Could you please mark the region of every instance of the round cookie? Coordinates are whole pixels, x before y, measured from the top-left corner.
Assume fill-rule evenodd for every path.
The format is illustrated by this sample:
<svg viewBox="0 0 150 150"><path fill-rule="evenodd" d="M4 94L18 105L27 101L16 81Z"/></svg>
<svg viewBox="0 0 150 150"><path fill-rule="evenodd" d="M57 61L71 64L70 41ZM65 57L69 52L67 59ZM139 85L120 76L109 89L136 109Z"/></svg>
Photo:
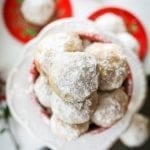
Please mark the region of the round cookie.
<svg viewBox="0 0 150 150"><path fill-rule="evenodd" d="M50 102L51 100L52 90L49 84L48 85L48 81L47 78L44 76L39 76L34 85L34 90L35 94L38 99L39 102L45 107L50 108L51 106L51 102Z"/></svg>
<svg viewBox="0 0 150 150"><path fill-rule="evenodd" d="M127 62L124 56L121 52L120 49L121 49L118 45L110 43L93 43L85 49L85 53L86 52L95 57L98 63L99 73L100 73L99 80L99 89L103 91L111 90L119 88L123 83L127 76L128 72L128 67Z"/></svg>
<svg viewBox="0 0 150 150"><path fill-rule="evenodd" d="M70 52L83 51L83 48L82 41L78 35L78 34L71 32L63 32L61 33L56 33L48 35L42 40L41 41L38 45L35 52L35 59L36 65L39 71L41 71L42 66L40 65L44 64L45 60L45 59L49 59L49 62L52 56L53 58L53 55L57 55L59 53L67 51Z"/></svg>
<svg viewBox="0 0 150 150"><path fill-rule="evenodd" d="M98 76L99 74L97 70L97 63L95 59L91 56L83 52L69 53L71 52L66 52L64 53L59 53L51 59L52 63L51 65L49 61L44 63L45 68L44 68L49 79L49 82L52 88L56 93L59 97L60 97L65 101L74 103L83 101L88 97L94 92L97 91L98 87Z"/></svg>
<svg viewBox="0 0 150 150"><path fill-rule="evenodd" d="M102 31L108 32L115 33L125 32L126 30L126 28L124 22L122 18L112 13L107 13L97 18L95 22L98 28Z"/></svg>
<svg viewBox="0 0 150 150"><path fill-rule="evenodd" d="M135 114L132 120L130 125L126 131L122 134L120 138L123 143L129 147L136 147L140 146L144 144L148 138L150 133L150 123L148 119L149 118L147 118L140 114Z"/></svg>
<svg viewBox="0 0 150 150"><path fill-rule="evenodd" d="M52 94L51 101L51 108L53 113L60 119L67 123L72 124L79 124L84 123L90 120L90 118L92 114L95 110L97 105L97 99L98 97L96 92L92 94L91 97L87 98L84 102L76 103L71 103L63 101L63 100L54 93Z"/></svg>
<svg viewBox="0 0 150 150"><path fill-rule="evenodd" d="M99 106L98 104L97 108L92 117L92 122L99 126L104 127L109 127L111 126L120 119L124 116L127 110L128 102L128 98L125 92L121 89L117 89L117 90L110 92L101 92L99 95Z"/></svg>
<svg viewBox="0 0 150 150"><path fill-rule="evenodd" d="M136 54L138 54L140 45L139 44L137 40L135 39L137 38L135 38L130 34L126 32L122 33L117 34L118 41L119 39L120 41L124 47L126 47L130 50L134 52Z"/></svg>
<svg viewBox="0 0 150 150"><path fill-rule="evenodd" d="M54 0L36 0L36 3L35 0L24 0L22 4L21 9L22 14L27 21L33 24L41 26L47 23L54 13L55 9L55 4Z"/></svg>
<svg viewBox="0 0 150 150"><path fill-rule="evenodd" d="M71 125L64 122L59 119L53 114L51 118L51 122L50 123L52 132L58 137L62 139L67 140L67 141L72 140L78 137L82 134L86 132L88 130L89 126L89 122L88 122L81 124L77 124Z"/></svg>

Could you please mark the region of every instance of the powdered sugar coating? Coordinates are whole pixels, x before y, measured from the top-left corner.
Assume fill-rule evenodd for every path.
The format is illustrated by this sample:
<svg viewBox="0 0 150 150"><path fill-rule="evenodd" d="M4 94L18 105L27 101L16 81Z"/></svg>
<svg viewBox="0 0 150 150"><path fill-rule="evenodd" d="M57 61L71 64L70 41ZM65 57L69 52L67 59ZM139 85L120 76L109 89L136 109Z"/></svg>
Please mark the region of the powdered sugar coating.
<svg viewBox="0 0 150 150"><path fill-rule="evenodd" d="M72 140L78 137L83 133L87 131L89 126L89 122L88 122L81 124L77 124L71 125L64 122L59 119L54 115L52 115L51 120L51 129L54 134L58 137L62 139L68 140L66 141Z"/></svg>
<svg viewBox="0 0 150 150"><path fill-rule="evenodd" d="M126 32L122 33L117 34L118 41L119 39L120 41L124 47L126 47L130 50L134 52L136 54L138 54L140 45L139 44L137 40L135 39L137 38L135 38L130 34Z"/></svg>
<svg viewBox="0 0 150 150"><path fill-rule="evenodd" d="M51 100L52 90L49 84L48 83L48 79L44 76L39 76L34 85L34 90L35 94L38 99L39 102L44 106L48 108L51 108L51 102L50 102Z"/></svg>
<svg viewBox="0 0 150 150"><path fill-rule="evenodd" d="M107 90L111 90L116 89L120 87L126 78L128 73L128 68L126 59L120 50L122 48L118 46L118 45L110 43L93 43L85 49L85 53L86 52L94 56L96 59L98 63L99 73L100 73L99 80L99 89L103 91Z"/></svg>
<svg viewBox="0 0 150 150"><path fill-rule="evenodd" d="M27 21L36 25L41 25L39 26L46 24L50 18L53 14L54 12L55 4L54 0L36 0L36 3L35 0L24 0L22 4L21 9L22 14Z"/></svg>
<svg viewBox="0 0 150 150"><path fill-rule="evenodd" d="M97 103L97 98L98 98L96 93L94 93L88 98L83 102L77 103L71 103L63 101L63 100L54 93L53 92L51 99L52 97L51 105L53 114L54 114L60 119L67 123L72 124L79 124L84 123L90 120L90 118L93 112L95 111Z"/></svg>
<svg viewBox="0 0 150 150"><path fill-rule="evenodd" d="M78 34L71 32L65 32L61 33L57 33L48 35L42 40L41 41L38 45L36 49L35 56L35 58L36 64L39 69L39 71L41 71L43 67L41 65L45 63L46 56L51 57L54 55L58 55L56 54L67 51L72 52L79 51L83 51L83 48L82 41L78 35Z"/></svg>
<svg viewBox="0 0 150 150"><path fill-rule="evenodd" d="M95 22L98 28L102 31L104 31L114 33L118 33L125 32L126 30L126 28L124 22L122 18L112 13L107 13L97 18Z"/></svg>
<svg viewBox="0 0 150 150"><path fill-rule="evenodd" d="M126 145L130 147L136 147L140 146L144 144L148 138L150 133L150 126L149 126L150 124L149 119L144 116L140 114L135 114L132 120L130 125L126 131L121 135L121 138L120 138L122 142Z"/></svg>
<svg viewBox="0 0 150 150"><path fill-rule="evenodd" d="M40 51L44 51L47 50L45 51L51 50L56 52L71 51L69 52L73 51L72 52L78 51L82 51L82 41L77 33L71 32L63 32L59 33L56 33L47 35L40 43L37 48L38 49L40 49Z"/></svg>
<svg viewBox="0 0 150 150"><path fill-rule="evenodd" d="M128 101L128 97L125 92L121 89L117 89L117 90L110 92L101 92L99 95L99 104L97 108L92 117L92 122L93 122L97 125L104 127L109 127L113 125L116 122L123 117L127 110Z"/></svg>
<svg viewBox="0 0 150 150"><path fill-rule="evenodd" d="M52 88L56 93L59 96L64 100L70 102L81 102L83 101L94 92L98 89L98 75L99 75L97 71L97 63L95 59L89 55L83 52L75 52L77 53L70 52L66 52L64 53L60 53L56 55L52 58L52 57L46 60L49 62L44 62L46 73L48 77L49 81L50 84ZM52 64L48 64L51 60Z"/></svg>

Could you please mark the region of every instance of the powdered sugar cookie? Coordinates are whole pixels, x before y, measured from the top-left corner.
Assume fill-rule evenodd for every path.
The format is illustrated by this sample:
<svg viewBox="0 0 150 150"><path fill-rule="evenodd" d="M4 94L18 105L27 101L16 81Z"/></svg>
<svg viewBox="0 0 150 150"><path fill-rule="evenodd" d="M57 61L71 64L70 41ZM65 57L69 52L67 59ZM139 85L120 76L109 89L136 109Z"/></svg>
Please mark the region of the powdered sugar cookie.
<svg viewBox="0 0 150 150"><path fill-rule="evenodd" d="M127 76L128 71L127 62L124 56L120 51L121 47L115 44L107 43L93 43L85 49L86 52L92 55L97 59L100 76L99 77L99 89L104 91L105 90L112 90L120 87Z"/></svg>
<svg viewBox="0 0 150 150"><path fill-rule="evenodd" d="M38 99L39 102L44 106L50 108L51 106L50 102L51 100L52 90L49 84L48 85L48 81L46 77L44 76L40 76L36 81L34 85L34 90L35 94Z"/></svg>
<svg viewBox="0 0 150 150"><path fill-rule="evenodd" d="M112 13L107 13L97 18L95 24L96 22L97 27L102 31L108 31L106 32L116 33L125 32L126 30L126 28L124 22L122 18Z"/></svg>
<svg viewBox="0 0 150 150"><path fill-rule="evenodd" d="M51 57L56 54L66 51L73 52L79 51L83 51L82 41L79 36L78 34L71 32L65 32L61 33L57 33L48 35L43 39L41 41L38 45L36 49L35 56L35 60L37 68L40 68L37 70L41 71L41 66L39 66L46 62L44 62L46 58L51 56ZM49 60L50 62L50 57Z"/></svg>
<svg viewBox="0 0 150 150"><path fill-rule="evenodd" d="M75 103L71 103L63 101L63 100L54 93L53 93L51 98L52 98L51 104L52 112L59 118L65 122L71 124L80 124L89 121L92 114L95 111L97 103L97 98L98 98L96 93L94 93L88 98L83 102Z"/></svg>
<svg viewBox="0 0 150 150"><path fill-rule="evenodd" d="M51 129L54 134L58 137L62 139L67 140L67 141L72 140L78 137L82 134L86 132L87 131L89 126L89 122L88 122L81 124L76 124L72 125L64 122L59 119L54 115L52 115L51 120Z"/></svg>
<svg viewBox="0 0 150 150"><path fill-rule="evenodd" d="M24 0L22 5L21 10L22 14L26 20L33 24L41 26L47 23L48 21L52 16L54 12L55 4L54 0L36 0L36 3L35 0Z"/></svg>
<svg viewBox="0 0 150 150"><path fill-rule="evenodd" d="M131 123L126 131L122 134L120 138L122 142L126 145L130 147L136 147L140 146L144 144L148 138L150 133L150 123L148 119L149 118L147 118L140 114L135 114L131 122Z"/></svg>
<svg viewBox="0 0 150 150"><path fill-rule="evenodd" d="M44 62L43 66L45 66L44 70L46 70L46 73L49 80L49 82L52 88L56 93L59 96L64 100L70 102L82 102L94 92L98 89L98 76L99 74L97 70L97 64L95 59L91 56L85 53L81 52L72 53L68 52L64 52L66 53L62 53L58 54L49 60L47 57L48 62ZM51 64L49 63L52 62Z"/></svg>
<svg viewBox="0 0 150 150"><path fill-rule="evenodd" d="M97 125L104 127L109 127L113 125L113 124L124 116L127 110L128 101L128 97L125 92L121 89L117 89L117 90L111 92L107 92L101 93L99 95L99 104L97 108L92 117L92 121Z"/></svg>

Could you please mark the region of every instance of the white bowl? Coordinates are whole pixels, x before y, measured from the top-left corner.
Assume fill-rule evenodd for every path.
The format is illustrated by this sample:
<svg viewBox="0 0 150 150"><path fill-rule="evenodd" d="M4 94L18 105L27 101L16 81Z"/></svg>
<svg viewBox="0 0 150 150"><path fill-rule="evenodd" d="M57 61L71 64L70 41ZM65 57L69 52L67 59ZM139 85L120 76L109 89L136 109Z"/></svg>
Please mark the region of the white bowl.
<svg viewBox="0 0 150 150"><path fill-rule="evenodd" d="M107 33L100 33L96 27L91 21L85 20L79 20L69 18L71 19L65 19L54 22L44 28L37 38L28 43L24 48L23 56L16 66L12 71L9 77L7 84L7 98L9 107L12 113L17 120L34 136L41 142L47 146L53 149L64 150L74 150L78 149L79 150L83 149L90 150L92 149L97 150L101 149L102 150L107 149L118 139L120 135L128 126L132 118L133 114L139 110L143 103L145 95L146 90L145 81L145 77L139 60L131 51L124 47L124 54L127 56L127 60L130 67L133 79L133 88L131 101L129 105L128 110L126 114L123 119L122 119L113 126L105 131L100 133L95 133L89 132L72 141L67 142L63 140L59 139L52 133L48 124L46 124L41 116L41 114L38 110L35 103L31 100L31 97L29 89L30 87L30 82L28 76L29 76L29 72L32 62L34 58L34 51L36 46L42 38L51 33L58 32L66 31L70 31L95 34L99 34L112 41L115 43L118 43L114 36L110 35Z"/></svg>

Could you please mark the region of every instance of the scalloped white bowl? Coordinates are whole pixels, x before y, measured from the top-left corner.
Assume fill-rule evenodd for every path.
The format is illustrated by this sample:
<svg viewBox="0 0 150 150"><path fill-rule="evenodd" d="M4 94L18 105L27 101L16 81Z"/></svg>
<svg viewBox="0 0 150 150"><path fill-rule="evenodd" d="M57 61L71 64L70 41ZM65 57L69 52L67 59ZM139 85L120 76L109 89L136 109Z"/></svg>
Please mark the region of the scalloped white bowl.
<svg viewBox="0 0 150 150"><path fill-rule="evenodd" d="M40 113L36 107L34 102L31 99L30 91L29 90L30 86L30 82L28 76L29 76L29 72L32 62L34 58L34 51L36 46L42 38L49 34L56 32L70 31L95 34L99 34L112 41L115 43L122 45L115 38L115 37L107 33L100 33L96 26L91 21L87 20L79 20L69 18L71 19L65 19L54 22L49 25L42 30L38 37L31 41L24 47L24 51L21 60L19 60L17 64L13 69L8 79L7 86L7 99L9 107L14 117L34 136L40 141L47 146L57 150L77 150L75 149L81 150L83 149L90 150L92 149L97 150L101 149L102 150L108 149L119 137L122 132L127 128L132 118L133 114L139 110L143 103L146 92L146 85L145 78L140 61L138 59L132 52L125 47L124 46L123 51L127 58L127 60L131 70L133 81L133 88L131 101L129 105L128 110L124 118L119 121L114 125L110 128L103 132L99 133L87 133L72 141L66 141L59 139L52 133L49 125L45 123Z"/></svg>

